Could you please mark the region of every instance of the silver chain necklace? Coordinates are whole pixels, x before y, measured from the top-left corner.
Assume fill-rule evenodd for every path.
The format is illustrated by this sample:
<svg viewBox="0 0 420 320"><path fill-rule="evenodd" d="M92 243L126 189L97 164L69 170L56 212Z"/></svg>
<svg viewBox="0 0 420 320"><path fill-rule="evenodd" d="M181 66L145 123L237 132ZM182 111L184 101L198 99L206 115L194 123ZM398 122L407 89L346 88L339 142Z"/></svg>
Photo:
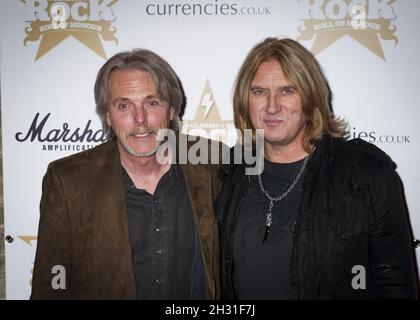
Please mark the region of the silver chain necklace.
<svg viewBox="0 0 420 320"><path fill-rule="evenodd" d="M283 199L292 191L302 175L305 169L307 163L311 155L306 156L302 165L299 171L294 180L287 190L280 195L276 197L270 196L268 192L264 189L261 173L262 175L262 163L264 160L264 156L265 155L261 154L260 162L259 164L260 168L259 172L258 177L259 186L263 194L268 198L269 202L269 208L266 214L265 230L265 234L262 242L264 243L269 233L272 222L272 209L274 205L274 202L280 201Z"/></svg>

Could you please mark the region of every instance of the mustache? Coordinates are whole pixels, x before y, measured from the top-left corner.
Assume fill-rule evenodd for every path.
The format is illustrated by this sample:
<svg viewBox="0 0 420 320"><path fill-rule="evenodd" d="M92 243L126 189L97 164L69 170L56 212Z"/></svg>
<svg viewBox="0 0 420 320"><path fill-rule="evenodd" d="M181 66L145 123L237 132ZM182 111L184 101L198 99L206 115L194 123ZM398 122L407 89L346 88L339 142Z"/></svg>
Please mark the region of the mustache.
<svg viewBox="0 0 420 320"><path fill-rule="evenodd" d="M140 127L135 130L131 131L128 135L131 136L139 134L146 134L150 133L157 134L159 130L159 128L157 128L149 126L144 126Z"/></svg>

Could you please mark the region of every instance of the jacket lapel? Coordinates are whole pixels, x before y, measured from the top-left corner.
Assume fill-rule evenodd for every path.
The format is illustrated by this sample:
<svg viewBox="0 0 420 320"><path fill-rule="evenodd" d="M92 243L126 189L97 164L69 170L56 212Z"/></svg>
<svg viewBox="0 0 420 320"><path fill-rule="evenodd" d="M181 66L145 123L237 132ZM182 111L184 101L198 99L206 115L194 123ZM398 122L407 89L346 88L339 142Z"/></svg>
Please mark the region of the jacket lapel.
<svg viewBox="0 0 420 320"><path fill-rule="evenodd" d="M97 158L97 164L93 170L96 171L90 184L93 202L91 205L95 207L95 246L98 250L93 253L97 258L97 262L104 264L96 267L105 272L104 276L111 278L110 280L115 284L115 291L120 292L128 298L135 298L136 291L134 273L132 262L132 255L129 234L127 212L125 201L125 195L121 172L121 167L118 148L115 140L108 141L108 145Z"/></svg>
<svg viewBox="0 0 420 320"><path fill-rule="evenodd" d="M214 208L212 192L212 176L208 165L199 165L186 164L181 166L182 172L184 176L187 191L190 201L196 228L200 242L200 246L204 265L205 283L205 289L206 297L212 299L216 297L216 280L213 275L218 273L214 269L217 263L213 258L218 254L217 235L217 226L215 222Z"/></svg>

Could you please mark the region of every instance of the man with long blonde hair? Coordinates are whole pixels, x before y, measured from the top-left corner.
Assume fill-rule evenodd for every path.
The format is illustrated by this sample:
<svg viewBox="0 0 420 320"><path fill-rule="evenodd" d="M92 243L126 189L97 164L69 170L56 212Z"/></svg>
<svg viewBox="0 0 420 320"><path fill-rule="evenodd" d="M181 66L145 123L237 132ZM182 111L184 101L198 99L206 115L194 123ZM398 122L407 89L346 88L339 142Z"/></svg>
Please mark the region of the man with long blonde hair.
<svg viewBox="0 0 420 320"><path fill-rule="evenodd" d="M344 139L346 123L332 114L330 89L319 65L313 55L299 43L290 39L268 38L255 46L247 56L237 76L233 101L235 125L241 131L263 129L264 148L255 151L260 155L260 165L263 171L255 175L245 175L246 164L228 165L223 168L224 183L216 205L221 231L221 251L222 297L228 299L364 299L391 298L407 299L416 297L417 290L412 241L400 182L391 159L380 149L360 139L348 141Z"/></svg>

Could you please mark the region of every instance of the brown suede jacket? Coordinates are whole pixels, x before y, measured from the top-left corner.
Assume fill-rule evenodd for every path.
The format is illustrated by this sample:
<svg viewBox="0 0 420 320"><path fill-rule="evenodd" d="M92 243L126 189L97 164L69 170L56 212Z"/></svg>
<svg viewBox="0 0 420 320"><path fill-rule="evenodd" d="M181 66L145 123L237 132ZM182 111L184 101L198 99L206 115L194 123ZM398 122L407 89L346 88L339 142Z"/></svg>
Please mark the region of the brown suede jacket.
<svg viewBox="0 0 420 320"><path fill-rule="evenodd" d="M52 162L49 166L43 181L37 249L33 275L31 299L136 299L136 290L124 192L117 141L113 139L89 150ZM200 164L186 164L181 166L190 200L204 265L205 291L207 300L220 298L219 271L219 246L218 229L214 213L214 200L219 190L218 165ZM51 272L54 265L64 266L65 270L65 289L53 289L54 276L59 275L59 271Z"/></svg>

